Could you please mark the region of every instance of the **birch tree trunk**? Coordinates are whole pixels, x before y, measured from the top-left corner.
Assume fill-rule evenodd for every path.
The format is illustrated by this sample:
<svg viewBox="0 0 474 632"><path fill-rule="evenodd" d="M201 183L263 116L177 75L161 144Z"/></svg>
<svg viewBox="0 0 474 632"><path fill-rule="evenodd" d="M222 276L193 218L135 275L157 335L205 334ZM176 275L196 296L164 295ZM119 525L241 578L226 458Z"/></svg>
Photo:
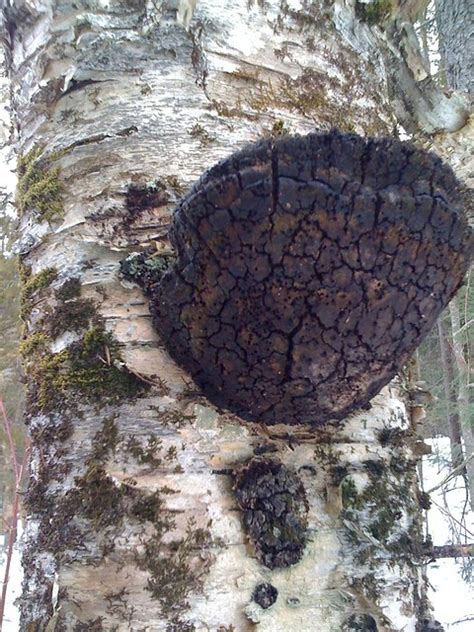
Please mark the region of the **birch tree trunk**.
<svg viewBox="0 0 474 632"><path fill-rule="evenodd" d="M284 131L303 133L334 126L371 135L388 135L396 123L388 97L392 95L407 127L448 132L462 128L466 119L463 102L416 82L424 80L397 25L401 12L386 17L386 28L355 17L355 2L185 1L19 0L3 7L4 35L11 53L12 104L18 138L21 272L23 276L23 311L27 332L23 346L29 389L27 418L32 444L31 474L26 500L28 515L23 557L22 630L244 631L423 630L429 617L419 563L424 553L415 463L421 446L412 427L406 390L398 379L373 399L371 408L350 416L343 425L261 427L212 406L167 355L151 325L147 302L139 288L119 276L119 265L129 252L154 244L160 254L168 252L167 231L174 203L204 170L247 142ZM288 568L263 567L245 534L233 489L234 471L268 454L296 474L303 483L308 504L308 541L300 562Z"/></svg>

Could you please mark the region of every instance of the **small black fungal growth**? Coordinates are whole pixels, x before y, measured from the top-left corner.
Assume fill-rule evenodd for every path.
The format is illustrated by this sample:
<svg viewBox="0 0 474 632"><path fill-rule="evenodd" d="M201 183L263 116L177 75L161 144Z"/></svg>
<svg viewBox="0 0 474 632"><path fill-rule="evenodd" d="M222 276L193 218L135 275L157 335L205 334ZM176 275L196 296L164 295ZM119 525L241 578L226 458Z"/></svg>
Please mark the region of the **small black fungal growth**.
<svg viewBox="0 0 474 632"><path fill-rule="evenodd" d="M301 605L301 601L300 600L298 597L291 596L287 598L286 602L289 607L293 608L297 608Z"/></svg>
<svg viewBox="0 0 474 632"><path fill-rule="evenodd" d="M431 501L430 494L424 491L418 490L417 498L420 507L425 510L428 511L431 507L432 502Z"/></svg>
<svg viewBox="0 0 474 632"><path fill-rule="evenodd" d="M254 601L264 609L268 609L270 607L276 602L278 595L278 590L274 586L269 583L262 583L257 586L254 591L252 597L253 601Z"/></svg>
<svg viewBox="0 0 474 632"><path fill-rule="evenodd" d="M300 561L306 542L306 533L308 504L303 484L297 475L286 468L283 464L273 460L254 459L235 474L235 493L238 504L243 513L243 524L257 552L259 558L264 565L271 569L291 566Z"/></svg>
<svg viewBox="0 0 474 632"><path fill-rule="evenodd" d="M373 476L376 476L380 477L383 473L385 469L385 465L384 462L372 459L364 461L364 467L369 474Z"/></svg>
<svg viewBox="0 0 474 632"><path fill-rule="evenodd" d="M445 628L443 626L439 621L431 619L425 618L417 623L416 628L416 632L444 632Z"/></svg>
<svg viewBox="0 0 474 632"><path fill-rule="evenodd" d="M190 373L211 402L229 409L243 418L265 423L321 424L330 419L340 419L369 402L410 357L462 281L473 250L473 238L463 215L457 181L450 169L435 156L392 139L367 139L334 131L326 134L271 139L252 145L215 166L197 182L175 211L170 236L177 258L157 283L148 288L154 322L173 358Z"/></svg>
<svg viewBox="0 0 474 632"><path fill-rule="evenodd" d="M342 628L344 632L378 632L378 628L375 619L371 615L365 614L352 614L343 624L343 628Z"/></svg>
<svg viewBox="0 0 474 632"><path fill-rule="evenodd" d="M152 183L142 184L131 183L128 188L126 195L126 202L127 208L132 218L143 210L162 206L166 204L170 201L170 196L165 185L160 180Z"/></svg>
<svg viewBox="0 0 474 632"><path fill-rule="evenodd" d="M330 468L330 473L331 481L333 485L340 485L349 472L347 466L341 465L337 465Z"/></svg>
<svg viewBox="0 0 474 632"><path fill-rule="evenodd" d="M397 447L406 444L407 431L403 430L400 428L382 428L378 434L378 438L380 443L382 447L386 447L390 445Z"/></svg>

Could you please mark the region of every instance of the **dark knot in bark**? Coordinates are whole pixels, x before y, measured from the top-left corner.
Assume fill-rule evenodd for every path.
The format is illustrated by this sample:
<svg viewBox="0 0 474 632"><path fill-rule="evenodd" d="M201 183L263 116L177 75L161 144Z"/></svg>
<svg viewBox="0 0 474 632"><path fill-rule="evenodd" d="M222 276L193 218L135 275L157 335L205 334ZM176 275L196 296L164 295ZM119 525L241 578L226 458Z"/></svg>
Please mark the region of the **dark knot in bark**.
<svg viewBox="0 0 474 632"><path fill-rule="evenodd" d="M365 614L354 614L349 616L349 618L344 621L342 628L342 632L378 632L377 624L375 620L371 615Z"/></svg>
<svg viewBox="0 0 474 632"><path fill-rule="evenodd" d="M267 609L271 607L276 601L278 596L278 591L272 584L268 583L263 583L256 586L252 596L253 600L263 609Z"/></svg>
<svg viewBox="0 0 474 632"><path fill-rule="evenodd" d="M296 474L276 460L256 459L251 461L235 474L234 492L239 506L243 513L243 525L262 563L270 569L291 566L300 561L307 540L306 533L308 506L305 490L302 482Z"/></svg>
<svg viewBox="0 0 474 632"><path fill-rule="evenodd" d="M457 183L452 171L433 155L392 139L374 140L335 132L261 142L229 157L205 174L176 210L170 235L178 258L152 291L151 308L156 326L174 359L188 370L212 402L228 408L245 419L268 423L321 423L331 418L342 418L371 399L392 378L417 347L460 284L472 253L472 238L461 211Z"/></svg>

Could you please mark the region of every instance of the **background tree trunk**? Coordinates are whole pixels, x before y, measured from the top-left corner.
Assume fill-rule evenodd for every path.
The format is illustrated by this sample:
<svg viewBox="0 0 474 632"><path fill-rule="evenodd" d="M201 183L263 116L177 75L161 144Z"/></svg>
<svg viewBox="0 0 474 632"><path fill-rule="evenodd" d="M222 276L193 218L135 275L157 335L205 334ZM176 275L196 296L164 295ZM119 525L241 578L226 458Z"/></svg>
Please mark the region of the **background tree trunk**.
<svg viewBox="0 0 474 632"><path fill-rule="evenodd" d="M474 55L472 51L472 6L468 0L458 0L454 2L447 0L436 0L436 18L439 35L441 62L445 75L447 85L452 88L470 93L474 93Z"/></svg>
<svg viewBox="0 0 474 632"><path fill-rule="evenodd" d="M466 117L463 108L430 85L424 94L399 47L394 47L397 15L390 33L355 17L354 3L218 2L150 2L123 0L114 3L19 1L3 9L11 55L12 102L18 128L20 237L23 313L28 331L22 346L29 383L27 416L32 444L31 476L26 501L29 514L23 560L25 572L21 630L251 630L255 622L265 631L354 629L411 630L428 614L418 562L424 554L415 465L419 449L398 380L374 399L371 408L351 416L342 426L267 428L248 423L210 405L168 356L151 326L148 307L141 290L119 277L119 263L129 252L154 243L166 253L170 212L178 198L205 169L247 142L285 131L304 132L336 126L370 135L389 134L395 122L388 93L411 105L404 118L413 127L434 130L460 129ZM269 454L299 474L308 495L308 542L302 561L290 568L271 570L260 564L243 530L233 491L233 472L255 456ZM252 597L263 582L279 590L274 606L264 609ZM388 76L385 68L396 52L396 72Z"/></svg>
<svg viewBox="0 0 474 632"><path fill-rule="evenodd" d="M469 490L469 495L471 507L474 511L474 428L470 413L469 388L470 379L469 372L469 357L466 361L464 346L468 354L469 347L468 330L464 327L462 327L458 300L456 297L450 302L449 308L451 325L452 341L452 350L456 364L458 397L457 398L457 404L460 416L460 427L464 445L464 453L467 459L466 466L467 485Z"/></svg>
<svg viewBox="0 0 474 632"><path fill-rule="evenodd" d="M439 36L439 47L441 59L441 66L446 84L449 88L466 92L472 100L472 94L474 90L473 70L474 66L474 54L470 45L474 26L471 5L464 0L455 3L444 0L435 0L436 19ZM468 386L470 382L469 357L469 326L466 319L467 328L461 328L461 320L458 302L455 297L450 305L450 313L452 337L452 348L456 366L458 397L458 408L460 415L460 426L464 443L464 450L467 460L466 471L471 507L474 508L474 453L473 428L470 410L470 396ZM472 169L466 179L464 170L458 169L459 176L468 184L472 186ZM466 201L468 212L472 213L472 196L467 192ZM469 284L466 290L466 305L469 302ZM467 147L465 162L469 162ZM460 152L456 151L458 161ZM463 340L467 343L464 350Z"/></svg>
<svg viewBox="0 0 474 632"><path fill-rule="evenodd" d="M438 321L438 331L441 354L441 361L443 369L443 380L445 395L446 407L447 427L449 432L451 451L451 463L453 468L457 467L463 462L464 458L459 408L458 407L458 385L455 360L452 345L452 340L449 329L441 316Z"/></svg>

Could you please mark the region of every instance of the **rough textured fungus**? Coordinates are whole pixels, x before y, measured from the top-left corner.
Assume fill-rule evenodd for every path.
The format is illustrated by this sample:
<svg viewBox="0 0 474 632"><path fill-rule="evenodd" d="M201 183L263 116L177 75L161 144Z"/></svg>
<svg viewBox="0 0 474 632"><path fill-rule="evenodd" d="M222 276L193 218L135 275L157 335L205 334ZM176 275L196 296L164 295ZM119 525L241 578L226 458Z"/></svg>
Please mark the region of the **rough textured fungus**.
<svg viewBox="0 0 474 632"><path fill-rule="evenodd" d="M267 609L273 605L276 601L278 596L278 591L272 584L268 583L263 583L256 586L254 591L252 597L255 602L260 605L262 609Z"/></svg>
<svg viewBox="0 0 474 632"><path fill-rule="evenodd" d="M190 372L212 402L228 408L243 418L268 423L321 423L330 418L341 418L368 401L392 378L422 340L463 279L472 249L472 239L461 211L457 183L452 171L433 155L392 139L375 140L335 132L256 143L222 162L205 174L176 210L170 235L178 258L151 294L154 321L175 360Z"/></svg>
<svg viewBox="0 0 474 632"><path fill-rule="evenodd" d="M296 474L287 469L283 464L273 460L255 459L236 474L235 493L238 503L243 513L243 524L256 550L258 557L264 565L272 569L290 566L297 563L301 559L306 542L306 526L308 509L306 495L303 484ZM276 592L272 603L276 600Z"/></svg>

